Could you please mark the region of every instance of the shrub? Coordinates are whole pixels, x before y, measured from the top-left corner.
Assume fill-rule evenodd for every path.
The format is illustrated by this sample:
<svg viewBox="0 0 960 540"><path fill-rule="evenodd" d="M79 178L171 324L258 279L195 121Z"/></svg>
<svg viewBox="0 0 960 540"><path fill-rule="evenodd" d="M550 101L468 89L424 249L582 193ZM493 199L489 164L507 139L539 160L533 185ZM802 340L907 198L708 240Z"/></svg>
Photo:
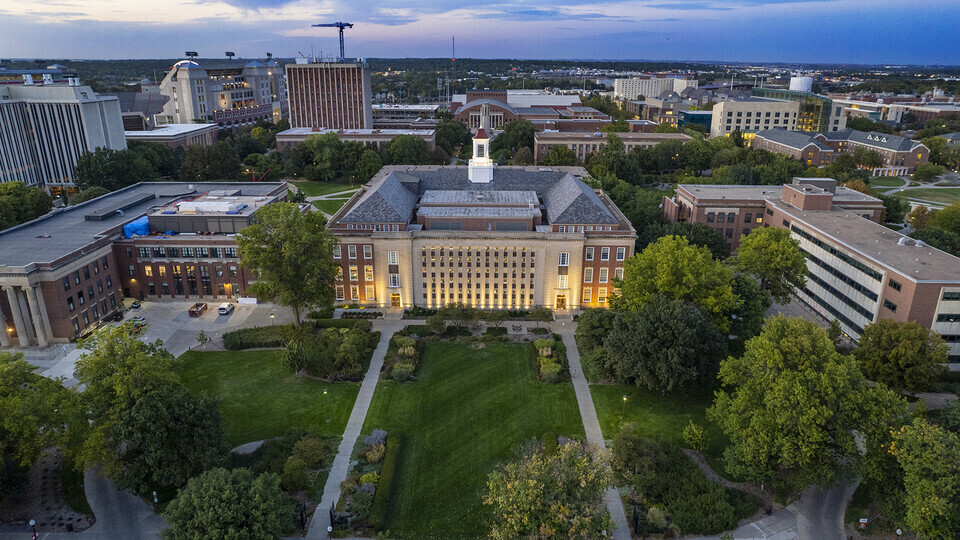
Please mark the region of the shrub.
<svg viewBox="0 0 960 540"><path fill-rule="evenodd" d="M371 484L376 485L379 480L379 474L376 472L372 472L365 474L360 477L360 484Z"/></svg>
<svg viewBox="0 0 960 540"><path fill-rule="evenodd" d="M398 434L392 434L386 443L382 469L370 516L370 525L376 529L381 529L387 522L391 498L393 494L393 484L396 472L400 459L400 454L402 446L402 437Z"/></svg>
<svg viewBox="0 0 960 540"><path fill-rule="evenodd" d="M380 429L376 429L364 438L364 445L371 446L379 444L385 444L387 439L387 431Z"/></svg>
<svg viewBox="0 0 960 540"><path fill-rule="evenodd" d="M223 336L224 342L224 347L228 350L239 350L253 348L280 347L284 346L288 340L290 334L293 330L293 325L282 325L278 326L272 326L245 328L225 333Z"/></svg>
<svg viewBox="0 0 960 540"><path fill-rule="evenodd" d="M552 350L555 344L554 340L545 338L541 338L534 341L534 347L538 350L540 355L547 357L552 356Z"/></svg>
<svg viewBox="0 0 960 540"><path fill-rule="evenodd" d="M358 322L357 320L343 319L337 319L328 318L324 319L319 319L313 322L314 326L317 328L354 328Z"/></svg>
<svg viewBox="0 0 960 540"><path fill-rule="evenodd" d="M334 314L334 310L333 306L331 306L318 310L312 311L307 314L307 318L314 319L332 319Z"/></svg>
<svg viewBox="0 0 960 540"><path fill-rule="evenodd" d="M647 512L647 516L646 517L647 521L651 526L661 530L666 529L667 525L667 517L665 513L662 509L655 507L650 507Z"/></svg>
<svg viewBox="0 0 960 540"><path fill-rule="evenodd" d="M360 311L355 312L351 311L342 313L341 319L374 319L379 318L383 316L382 312Z"/></svg>
<svg viewBox="0 0 960 540"><path fill-rule="evenodd" d="M542 365L540 369L541 377L544 382L552 383L556 383L560 381L560 372L562 368L559 364L551 363L553 364Z"/></svg>
<svg viewBox="0 0 960 540"><path fill-rule="evenodd" d="M694 450L703 451L707 449L705 429L690 420L687 426L683 429L682 436L685 444L690 448Z"/></svg>
<svg viewBox="0 0 960 540"><path fill-rule="evenodd" d="M328 456L332 453L334 447L331 441L322 440L310 436L301 438L293 447L291 457L304 461L309 468L316 469L324 467Z"/></svg>
<svg viewBox="0 0 960 540"><path fill-rule="evenodd" d="M398 382L404 382L410 379L414 370L414 365L409 363L399 363L394 364L392 371L392 378Z"/></svg>
<svg viewBox="0 0 960 540"><path fill-rule="evenodd" d="M370 447L370 448L366 453L366 460L370 463L379 463L383 459L385 451L385 445L381 444L377 444Z"/></svg>
<svg viewBox="0 0 960 540"><path fill-rule="evenodd" d="M540 367L557 363L555 358L543 356L539 357L538 358L538 363Z"/></svg>
<svg viewBox="0 0 960 540"><path fill-rule="evenodd" d="M349 496L356 492L358 485L355 479L348 476L345 480L341 482L340 487L342 492L344 496Z"/></svg>
<svg viewBox="0 0 960 540"><path fill-rule="evenodd" d="M403 318L424 318L429 317L436 314L438 310L425 308L418 306L413 306L413 307L406 309L403 314Z"/></svg>
<svg viewBox="0 0 960 540"><path fill-rule="evenodd" d="M486 329L485 334L491 336L504 336L508 333L508 329L505 327L490 327Z"/></svg>
<svg viewBox="0 0 960 540"><path fill-rule="evenodd" d="M398 349L411 348L416 348L416 340L413 338L401 335L397 336L393 338L394 343Z"/></svg>
<svg viewBox="0 0 960 540"><path fill-rule="evenodd" d="M304 429L291 429L278 438L266 441L258 449L248 456L244 456L247 463L241 463L240 466L248 466L255 475L260 475L266 473L282 474L284 466L289 457L294 446L306 433ZM237 460L242 457L232 453L231 457L236 456ZM231 463L236 463L235 459L231 459Z"/></svg>
<svg viewBox="0 0 960 540"><path fill-rule="evenodd" d="M293 492L304 490L310 484L312 479L305 461L301 459L292 457L286 461L283 467L281 478L281 482L285 490Z"/></svg>
<svg viewBox="0 0 960 540"><path fill-rule="evenodd" d="M351 497L348 508L354 519L363 520L369 516L373 501L373 495L363 491L356 491Z"/></svg>

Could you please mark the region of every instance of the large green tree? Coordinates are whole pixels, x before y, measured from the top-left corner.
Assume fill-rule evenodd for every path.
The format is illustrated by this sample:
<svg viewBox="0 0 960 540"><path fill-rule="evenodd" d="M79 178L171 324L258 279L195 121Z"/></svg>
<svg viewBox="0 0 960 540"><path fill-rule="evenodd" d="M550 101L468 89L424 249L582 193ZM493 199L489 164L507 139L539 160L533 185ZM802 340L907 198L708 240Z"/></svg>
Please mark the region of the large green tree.
<svg viewBox="0 0 960 540"><path fill-rule="evenodd" d="M332 250L337 240L326 228L325 217L319 212L301 212L295 203L274 203L263 207L254 214L254 223L240 231L236 237L242 264L257 273L257 281L251 286L251 292L261 298L273 298L276 302L294 309L296 324L300 325L300 312L312 307L333 305L333 287L337 273L337 267L332 261Z"/></svg>
<svg viewBox="0 0 960 540"><path fill-rule="evenodd" d="M895 390L915 392L933 389L946 371L945 364L948 358L948 347L939 334L922 326L915 322L897 322L886 319L881 319L866 326L859 340L859 346L853 354L860 364L862 371L869 379L883 383Z"/></svg>
<svg viewBox="0 0 960 540"><path fill-rule="evenodd" d="M755 279L743 274L739 274L734 277L732 288L734 293L739 299L738 306L732 311L731 320L730 335L735 337L731 343L731 353L741 354L746 341L759 334L762 330L767 311L772 303L771 294L761 288Z"/></svg>
<svg viewBox="0 0 960 540"><path fill-rule="evenodd" d="M493 154L501 150L507 150L512 156L520 147L526 147L533 150L535 128L529 120L522 119L508 123L503 129L502 133L492 140L490 144L490 153Z"/></svg>
<svg viewBox="0 0 960 540"><path fill-rule="evenodd" d="M790 237L790 232L784 229L769 227L758 229L743 238L736 253L736 265L742 271L759 278L769 289L773 298L780 304L788 304L798 288L802 289L805 285L807 270L806 261L797 241Z"/></svg>
<svg viewBox="0 0 960 540"><path fill-rule="evenodd" d="M201 538L251 539L256 538L280 538L291 528L293 513L292 501L281 491L279 475L271 473L256 476L248 469L241 468L232 470L216 468L191 479L168 506L163 516L171 527L160 534L167 540L185 540Z"/></svg>
<svg viewBox="0 0 960 540"><path fill-rule="evenodd" d="M579 161L576 154L568 147L564 145L554 145L545 153L541 159L541 164L547 166L574 166L578 165Z"/></svg>
<svg viewBox="0 0 960 540"><path fill-rule="evenodd" d="M702 309L721 332L726 332L730 327L729 314L736 308L738 300L732 289L733 272L719 261L714 260L710 251L704 247L691 245L686 238L678 236L667 236L648 246L641 253L625 261L624 279L618 284L620 291L611 297L611 307L623 311L638 311L655 295L660 294L669 298L694 303Z"/></svg>
<svg viewBox="0 0 960 540"><path fill-rule="evenodd" d="M960 538L960 435L919 419L913 426L905 426L893 434L894 441L890 449L903 471L905 493L906 523L913 531L926 538Z"/></svg>
<svg viewBox="0 0 960 540"><path fill-rule="evenodd" d="M719 362L726 354L726 341L697 306L680 300L672 300L659 295L651 297L637 312L618 313L612 329L604 341L606 352L605 365L608 376L622 383L630 383L664 393L680 388L686 388L713 378Z"/></svg>
<svg viewBox="0 0 960 540"><path fill-rule="evenodd" d="M727 258L730 254L726 239L714 229L704 224L689 222L677 222L673 223L651 223L638 229L638 238L636 244L636 251L641 251L650 244L655 242L664 236L672 235L685 237L691 244L708 248L715 259L722 260Z"/></svg>
<svg viewBox="0 0 960 540"><path fill-rule="evenodd" d="M92 152L88 151L79 156L75 170L75 184L78 189L83 190L96 185L112 191L140 182L153 180L157 178L158 174L150 160L132 149L116 150L99 147Z"/></svg>
<svg viewBox="0 0 960 540"><path fill-rule="evenodd" d="M145 495L152 489L183 486L191 477L222 464L229 450L222 426L222 417L215 400L205 396L196 396L179 384L167 384L142 395L132 407L122 412L119 419L117 440L121 441L119 456L121 471L117 478L117 486Z"/></svg>
<svg viewBox="0 0 960 540"><path fill-rule="evenodd" d="M430 162L429 152L427 144L421 137L414 135L399 135L392 140L389 146L389 151L391 163L397 165L419 165L426 164Z"/></svg>
<svg viewBox="0 0 960 540"><path fill-rule="evenodd" d="M483 497L484 504L493 507L489 537L499 540L522 538L604 538L602 531L607 531L607 538L612 537L613 524L603 498L603 492L612 484L609 460L604 450L577 442L559 446L555 453L547 453L540 444L531 444L522 454L519 460L502 465L489 475L487 485L488 491Z"/></svg>
<svg viewBox="0 0 960 540"><path fill-rule="evenodd" d="M43 190L28 186L22 182L1 182L0 187L0 230L4 229L32 220L49 212L52 206L52 200Z"/></svg>
<svg viewBox="0 0 960 540"><path fill-rule="evenodd" d="M960 201L957 201L936 213L934 219L934 224L942 230L957 234L960 234Z"/></svg>
<svg viewBox="0 0 960 540"><path fill-rule="evenodd" d="M130 323L105 327L80 344L86 351L76 363L75 376L84 389L80 396L82 404L88 415L91 429L83 443L79 456L80 462L86 465L100 464L108 476L117 477L122 469L116 452L122 441L118 437L121 418L143 395L169 384L175 384L179 381L173 372L174 358L162 347L162 342L146 343L138 339Z"/></svg>
<svg viewBox="0 0 960 540"><path fill-rule="evenodd" d="M729 357L721 362L719 377L725 388L717 391L714 403L707 411L709 418L720 426L731 442L724 454L728 472L752 481L769 482L775 479L796 490L812 485L831 486L856 469L859 461L882 449L869 447L865 456L858 447L858 434L875 441L907 412L904 400L883 385L870 386L852 357L839 354L825 331L813 322L780 316L768 319L761 334L747 341L745 353L740 357Z"/></svg>

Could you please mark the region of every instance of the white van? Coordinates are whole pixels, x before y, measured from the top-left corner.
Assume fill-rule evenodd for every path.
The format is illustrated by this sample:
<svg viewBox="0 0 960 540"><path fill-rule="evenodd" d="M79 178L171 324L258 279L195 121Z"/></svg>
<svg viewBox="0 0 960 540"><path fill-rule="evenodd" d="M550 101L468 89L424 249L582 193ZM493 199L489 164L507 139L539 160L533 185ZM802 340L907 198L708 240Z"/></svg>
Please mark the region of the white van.
<svg viewBox="0 0 960 540"><path fill-rule="evenodd" d="M230 303L222 303L218 308L219 315L229 315L235 308L234 304Z"/></svg>

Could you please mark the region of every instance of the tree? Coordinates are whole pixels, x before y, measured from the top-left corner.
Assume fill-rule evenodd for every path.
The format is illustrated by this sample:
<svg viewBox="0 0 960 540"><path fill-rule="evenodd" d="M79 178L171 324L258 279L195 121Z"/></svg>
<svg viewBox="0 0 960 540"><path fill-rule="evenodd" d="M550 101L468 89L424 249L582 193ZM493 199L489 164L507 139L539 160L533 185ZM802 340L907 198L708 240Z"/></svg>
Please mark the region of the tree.
<svg viewBox="0 0 960 540"><path fill-rule="evenodd" d="M34 219L48 213L52 207L52 200L43 190L28 186L22 182L1 182L0 187L0 230L8 228Z"/></svg>
<svg viewBox="0 0 960 540"><path fill-rule="evenodd" d="M534 160L532 151L527 147L525 146L518 149L513 157L513 161L514 165L526 166L534 164Z"/></svg>
<svg viewBox="0 0 960 540"><path fill-rule="evenodd" d="M659 295L651 298L636 312L619 313L610 332L604 341L606 353L605 363L606 373L620 383L633 383L641 387L665 393L711 379L715 374L719 362L726 354L725 340L697 306L678 300L671 300Z"/></svg>
<svg viewBox="0 0 960 540"><path fill-rule="evenodd" d="M162 514L171 527L161 533L166 540L175 540L199 538L278 538L284 535L290 527L293 511L292 502L281 490L279 476L269 473L254 477L250 470L242 468L231 470L216 468L191 479Z"/></svg>
<svg viewBox="0 0 960 540"><path fill-rule="evenodd" d="M927 229L916 231L909 235L913 238L925 242L931 246L951 254L960 258L960 234L935 228L927 228Z"/></svg>
<svg viewBox="0 0 960 540"><path fill-rule="evenodd" d="M935 425L931 425L922 420L917 420L913 426L905 426L894 432L890 451L896 458L903 471L905 497L906 523L915 532L924 537L933 538L957 538L960 534L960 456L960 436Z"/></svg>
<svg viewBox="0 0 960 540"><path fill-rule="evenodd" d="M636 245L636 250L641 251L647 246L665 236L672 235L685 237L691 245L707 247L715 259L720 260L726 259L730 254L726 239L714 229L704 224L691 222L662 223L653 223L639 229Z"/></svg>
<svg viewBox="0 0 960 540"><path fill-rule="evenodd" d="M910 204L907 200L897 197L880 194L871 193L883 202L884 210L884 214L883 221L891 223L903 223L906 216L910 209Z"/></svg>
<svg viewBox="0 0 960 540"><path fill-rule="evenodd" d="M547 307L541 306L535 306L529 310L526 316L526 320L533 321L535 322L538 329L541 322L548 323L553 320L553 311Z"/></svg>
<svg viewBox="0 0 960 540"><path fill-rule="evenodd" d="M236 178L240 171L240 160L237 150L227 140L220 140L213 146L191 145L186 150L180 170L180 179L188 181L196 180L203 181L230 179Z"/></svg>
<svg viewBox="0 0 960 540"><path fill-rule="evenodd" d="M926 205L919 205L906 215L905 221L912 227L914 231L921 231L926 229L932 222L934 215Z"/></svg>
<svg viewBox="0 0 960 540"><path fill-rule="evenodd" d="M946 371L945 364L948 358L948 347L938 333L923 327L915 322L897 322L886 319L881 319L865 327L859 341L859 346L853 353L866 377L877 382L883 383L894 390L914 392L930 390L937 384Z"/></svg>
<svg viewBox="0 0 960 540"><path fill-rule="evenodd" d="M506 311L502 310L492 310L483 312L482 317L485 321L491 324L496 328L500 328L500 327L509 317Z"/></svg>
<svg viewBox="0 0 960 540"><path fill-rule="evenodd" d="M736 336L731 346L731 353L742 354L745 342L762 331L766 313L773 302L768 291L762 289L754 278L742 274L734 276L732 285L733 291L739 300L738 304L731 314L731 320L730 335Z"/></svg>
<svg viewBox="0 0 960 540"><path fill-rule="evenodd" d="M475 308L463 302L457 302L455 303L449 303L438 310L438 314L442 316L444 320L459 329L477 319L477 312Z"/></svg>
<svg viewBox="0 0 960 540"><path fill-rule="evenodd" d="M149 160L130 149L117 150L101 147L97 147L93 152L87 151L80 155L74 170L76 187L82 191L90 187L99 186L111 191L132 185L138 182L155 180L158 175Z"/></svg>
<svg viewBox="0 0 960 540"><path fill-rule="evenodd" d="M882 385L870 386L851 357L840 355L824 330L814 323L781 315L768 319L761 334L747 341L745 355L721 360L719 377L725 388L717 391L714 403L707 411L708 418L717 423L732 442L724 454L728 472L751 481L768 482L778 478L794 489L802 489L813 484L829 487L855 469L859 461L879 452L880 448L868 447L866 455L862 455L857 445L858 433L873 441L907 412L904 400Z"/></svg>
<svg viewBox="0 0 960 540"><path fill-rule="evenodd" d="M489 536L497 540L520 538L603 538L602 531L611 532L614 526L603 500L603 494L612 481L608 457L602 449L576 441L559 447L555 454L549 455L540 444L534 444L524 450L519 460L501 465L488 476L487 492L483 497L484 504L492 507L493 515Z"/></svg>
<svg viewBox="0 0 960 540"><path fill-rule="evenodd" d="M471 135L469 129L465 124L459 121L451 119L445 119L440 121L435 129L436 142L437 146L444 149L449 154L453 155L457 147L471 144Z"/></svg>
<svg viewBox="0 0 960 540"><path fill-rule="evenodd" d="M120 414L117 440L122 442L119 458L121 469L116 484L122 489L127 489L143 495L153 489L183 486L190 478L208 469L222 464L229 450L223 430L221 413L215 400L205 396L196 396L180 385L168 384L141 396L131 408Z"/></svg>
<svg viewBox="0 0 960 540"><path fill-rule="evenodd" d="M65 444L67 440L66 426L74 408L74 394L63 387L60 380L54 380L34 374L34 367L25 361L22 353L0 352L0 456L5 456L4 462L9 466L16 465L28 469L44 449ZM10 474L9 467L6 474L0 474L0 486L8 488L2 480Z"/></svg>
<svg viewBox="0 0 960 540"><path fill-rule="evenodd" d="M168 384L175 384L179 382L173 371L174 360L171 354L164 349L160 340L148 343L138 340L130 322L117 326L106 326L80 344L86 351L76 363L75 376L84 390L79 396L91 422L90 430L80 450L80 462L86 465L101 464L105 473L112 477L118 477L121 469L116 450L121 444L118 431L122 415L137 403L141 397Z"/></svg>
<svg viewBox="0 0 960 540"><path fill-rule="evenodd" d="M625 120L621 119L617 119L600 129L602 132L611 133L624 133L630 131L630 126Z"/></svg>
<svg viewBox="0 0 960 540"><path fill-rule="evenodd" d="M370 150L365 150L361 155L355 166L352 176L360 183L364 183L370 180L383 166L380 156L376 151Z"/></svg>
<svg viewBox="0 0 960 540"><path fill-rule="evenodd" d="M110 193L110 191L103 187L99 186L92 186L78 193L77 195L70 199L70 203L74 205L82 203Z"/></svg>
<svg viewBox="0 0 960 540"><path fill-rule="evenodd" d="M953 233L960 234L960 201L957 201L936 213L934 220L935 225L942 230Z"/></svg>
<svg viewBox="0 0 960 540"><path fill-rule="evenodd" d="M391 163L397 165L421 165L429 162L429 155L427 143L421 137L414 135L399 135L392 140L389 146L389 152L391 159Z"/></svg>
<svg viewBox="0 0 960 540"><path fill-rule="evenodd" d="M352 331L347 333L337 349L334 365L334 371L337 376L344 378L359 373L361 369L361 364L364 358L366 347L365 335Z"/></svg>
<svg viewBox="0 0 960 540"><path fill-rule="evenodd" d="M437 313L426 318L426 330L431 334L439 336L446 330L446 319L441 313Z"/></svg>
<svg viewBox="0 0 960 540"><path fill-rule="evenodd" d="M205 345L212 340L206 335L205 331L201 329L196 338L196 340L201 347L205 350Z"/></svg>
<svg viewBox="0 0 960 540"><path fill-rule="evenodd" d="M914 173L914 180L921 182L925 182L930 181L946 173L946 169L942 166L931 163L926 163L916 166Z"/></svg>
<svg viewBox="0 0 960 540"><path fill-rule="evenodd" d="M769 289L773 298L780 304L788 304L797 289L801 289L805 286L807 270L806 260L799 248L799 243L791 237L789 230L771 227L757 229L751 234L742 238L736 254L736 266L742 271L759 278Z"/></svg>
<svg viewBox="0 0 960 540"><path fill-rule="evenodd" d="M573 150L564 145L553 145L541 159L541 164L547 166L575 166L580 162Z"/></svg>
<svg viewBox="0 0 960 540"><path fill-rule="evenodd" d="M582 351L588 352L602 346L605 339L613 328L617 313L609 309L597 308L591 308L583 311L578 318L575 336L578 347Z"/></svg>
<svg viewBox="0 0 960 540"><path fill-rule="evenodd" d="M261 298L273 298L280 304L294 309L296 326L300 325L300 314L303 310L317 306L330 306L333 302L333 287L337 274L337 267L332 261L332 251L337 239L327 231L325 217L319 212L312 211L301 213L296 203L274 203L260 208L254 215L254 223L240 231L236 236L241 263L256 272L257 280L250 288L251 292Z"/></svg>
<svg viewBox="0 0 960 540"><path fill-rule="evenodd" d="M699 306L722 333L730 329L729 314L735 309L738 300L732 290L733 272L719 261L715 261L707 248L691 245L687 239L679 236L667 236L648 246L641 253L625 261L624 279L619 282L620 292L613 295L610 300L612 309L623 311L637 311L657 293L672 299L691 302Z"/></svg>
<svg viewBox="0 0 960 540"><path fill-rule="evenodd" d="M534 143L534 138L535 128L529 120L522 119L508 123L504 128L502 133L491 141L490 146L490 153L493 154L501 150L506 150L511 154L515 154L520 148L525 147L532 151Z"/></svg>

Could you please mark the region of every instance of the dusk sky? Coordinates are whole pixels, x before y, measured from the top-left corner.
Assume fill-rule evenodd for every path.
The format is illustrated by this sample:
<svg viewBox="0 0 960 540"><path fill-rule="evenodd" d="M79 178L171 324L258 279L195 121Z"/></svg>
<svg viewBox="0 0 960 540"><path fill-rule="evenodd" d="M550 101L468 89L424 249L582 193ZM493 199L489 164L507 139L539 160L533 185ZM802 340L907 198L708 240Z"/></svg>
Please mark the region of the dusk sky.
<svg viewBox="0 0 960 540"><path fill-rule="evenodd" d="M177 58L186 50L198 51L201 57L220 57L227 49L242 57L262 57L268 50L278 57L295 57L300 50L308 55L311 47L332 56L338 46L336 28L310 28L313 23L344 21L356 23L356 28L346 30L346 55L353 57L448 57L452 34L456 36L458 58L624 59L818 62L892 64L960 64L960 50L957 23L960 18L960 0L638 0L618 1L564 0L483 4L458 0L429 0L417 2L391 0L1 0L0 9L0 54L7 58Z"/></svg>

